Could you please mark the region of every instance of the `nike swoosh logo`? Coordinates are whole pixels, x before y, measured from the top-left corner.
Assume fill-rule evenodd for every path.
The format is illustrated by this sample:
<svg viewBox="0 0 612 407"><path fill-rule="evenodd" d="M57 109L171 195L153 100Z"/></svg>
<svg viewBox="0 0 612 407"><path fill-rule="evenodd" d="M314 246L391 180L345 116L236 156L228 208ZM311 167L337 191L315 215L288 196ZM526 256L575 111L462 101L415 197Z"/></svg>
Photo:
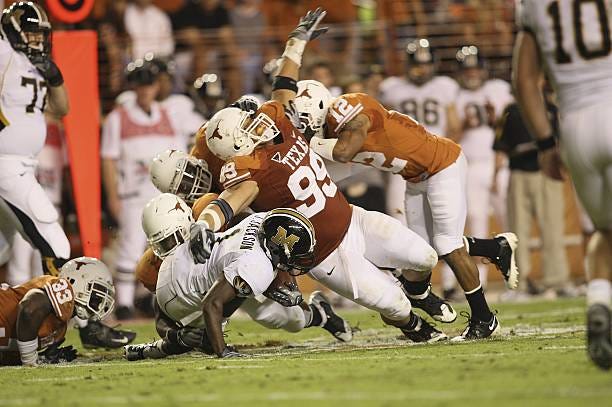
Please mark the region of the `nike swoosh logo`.
<svg viewBox="0 0 612 407"><path fill-rule="evenodd" d="M333 272L336 266L334 266L330 271L329 273L325 273L329 276L331 276L331 275Z"/></svg>
<svg viewBox="0 0 612 407"><path fill-rule="evenodd" d="M124 337L120 339L114 339L116 338L111 339L111 341L116 343L123 344L127 344L128 342L128 338Z"/></svg>
<svg viewBox="0 0 612 407"><path fill-rule="evenodd" d="M489 326L489 330L493 330L496 324L496 320L495 315L494 317L491 324Z"/></svg>

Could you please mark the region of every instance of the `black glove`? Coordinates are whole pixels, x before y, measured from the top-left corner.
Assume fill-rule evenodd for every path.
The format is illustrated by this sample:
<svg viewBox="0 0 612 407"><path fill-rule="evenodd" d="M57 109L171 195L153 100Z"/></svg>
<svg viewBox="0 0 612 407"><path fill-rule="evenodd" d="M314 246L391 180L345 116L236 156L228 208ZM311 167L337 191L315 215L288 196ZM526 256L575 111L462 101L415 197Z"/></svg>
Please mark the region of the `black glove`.
<svg viewBox="0 0 612 407"><path fill-rule="evenodd" d="M300 291L298 285L292 282L283 284L283 286L276 287L266 290L264 293L265 296L273 300L286 307L289 307L299 305L303 300L302 294Z"/></svg>
<svg viewBox="0 0 612 407"><path fill-rule="evenodd" d="M240 109L243 111L248 112L252 115L258 110L260 105L258 100L255 97L246 95L248 96L243 96L228 106L231 107L235 107Z"/></svg>
<svg viewBox="0 0 612 407"><path fill-rule="evenodd" d="M214 232L200 223L197 222L192 224L190 230L190 234L189 249L193 259L197 263L203 264L209 259L214 241Z"/></svg>
<svg viewBox="0 0 612 407"><path fill-rule="evenodd" d="M54 364L66 362L71 362L77 358L77 350L72 347L72 345L64 347L59 346L64 342L64 338L61 341L53 344L48 347L42 352L39 353L39 362L43 364Z"/></svg>
<svg viewBox="0 0 612 407"><path fill-rule="evenodd" d="M223 351L220 357L221 358L244 358L248 357L248 355L238 352L236 348L232 346L228 345L227 345Z"/></svg>
<svg viewBox="0 0 612 407"><path fill-rule="evenodd" d="M49 59L41 62L34 63L34 65L43 77L51 87L57 87L63 85L64 81L62 74L58 67L53 60Z"/></svg>
<svg viewBox="0 0 612 407"><path fill-rule="evenodd" d="M313 40L322 34L328 31L328 27L317 28L320 22L326 14L326 11L319 7L314 11L309 11L305 16L301 17L298 26L289 34L289 38L295 38L307 41Z"/></svg>

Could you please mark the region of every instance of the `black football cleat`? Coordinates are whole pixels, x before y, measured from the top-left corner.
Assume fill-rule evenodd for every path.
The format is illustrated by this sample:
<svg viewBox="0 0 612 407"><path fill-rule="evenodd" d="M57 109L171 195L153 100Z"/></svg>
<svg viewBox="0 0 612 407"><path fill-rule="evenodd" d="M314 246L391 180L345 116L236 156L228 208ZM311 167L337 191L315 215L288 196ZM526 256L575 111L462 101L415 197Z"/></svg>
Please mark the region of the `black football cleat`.
<svg viewBox="0 0 612 407"><path fill-rule="evenodd" d="M318 311L321 317L321 322L319 326L331 333L335 338L343 342L350 342L352 339L352 329L347 321L335 313L328 299L319 291L312 292L312 294L308 302L308 304Z"/></svg>
<svg viewBox="0 0 612 407"><path fill-rule="evenodd" d="M457 317L457 313L450 304L439 297L431 290L431 284L427 290L425 298L421 299L414 298L410 294L408 297L413 307L423 310L425 312L435 320L444 323L451 323L455 321Z"/></svg>
<svg viewBox="0 0 612 407"><path fill-rule="evenodd" d="M516 289L518 286L519 272L516 262L515 256L518 240L517 236L513 233L507 232L505 233L498 234L493 238L499 243L500 247L498 255L490 260L497 268L501 272L507 287L512 290Z"/></svg>
<svg viewBox="0 0 612 407"><path fill-rule="evenodd" d="M612 366L612 347L611 314L610 309L601 304L594 304L589 307L587 313L587 347L589 356L594 363L603 370L609 370Z"/></svg>
<svg viewBox="0 0 612 407"><path fill-rule="evenodd" d="M447 340L448 336L443 332L439 331L432 325L419 316L415 314L419 320L417 324L416 328L408 330L409 329L400 329L405 336L413 342L422 343L431 343L443 341Z"/></svg>
<svg viewBox="0 0 612 407"><path fill-rule="evenodd" d="M495 335L499 335L501 330L499 322L495 315L492 315L491 321L480 321L474 318L471 318L469 314L462 312L462 315L468 317L468 325L462 333L462 334L451 339L452 342L459 342L484 339Z"/></svg>
<svg viewBox="0 0 612 407"><path fill-rule="evenodd" d="M103 324L99 321L94 321L90 320L85 328L79 328L79 333L82 343L85 348L120 348L132 342L136 336L136 332L115 329Z"/></svg>

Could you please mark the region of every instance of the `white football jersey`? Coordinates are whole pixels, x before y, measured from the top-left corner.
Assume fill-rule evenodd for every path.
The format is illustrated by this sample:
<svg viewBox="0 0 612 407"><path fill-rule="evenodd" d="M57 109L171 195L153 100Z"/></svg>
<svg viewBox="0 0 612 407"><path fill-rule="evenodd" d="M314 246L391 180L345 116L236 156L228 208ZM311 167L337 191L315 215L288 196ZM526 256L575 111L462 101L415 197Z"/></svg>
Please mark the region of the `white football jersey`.
<svg viewBox="0 0 612 407"><path fill-rule="evenodd" d="M587 1L571 0L522 0L517 14L519 26L524 30L532 32L535 36L554 87L558 94L561 114L604 101L609 102L612 92L612 47L611 30L612 0Z"/></svg>
<svg viewBox="0 0 612 407"><path fill-rule="evenodd" d="M45 108L47 93L47 83L34 66L23 53L15 51L8 42L0 37L0 154L7 154L33 157L37 155L44 145L46 134L46 126L43 112Z"/></svg>
<svg viewBox="0 0 612 407"><path fill-rule="evenodd" d="M174 254L164 259L160 268L156 290L157 301L164 313L184 325L202 326L201 311L201 304L207 292L222 275L230 285L234 286L241 297L258 297L265 291L276 277L276 273L270 261L261 247L257 235L266 213L256 213L248 217L237 225L222 233L214 234L219 243L214 245L210 258L205 264L195 264L189 251L189 242L178 247Z"/></svg>
<svg viewBox="0 0 612 407"><path fill-rule="evenodd" d="M493 105L496 117L500 116L507 105L511 103L513 99L510 84L502 80L487 80L480 89L472 90L461 88L456 99L456 106L458 115L461 122L469 124L469 128L464 129L460 143L467 160L491 160L494 156L493 145L495 137L495 130L488 125L488 117L486 109L487 102Z"/></svg>
<svg viewBox="0 0 612 407"><path fill-rule="evenodd" d="M421 86L414 85L404 78L392 77L386 79L380 84L381 101L384 105L401 113L408 115L419 122L431 133L441 136L446 136L447 126L446 108L454 103L460 87L455 80L446 76L436 76Z"/></svg>

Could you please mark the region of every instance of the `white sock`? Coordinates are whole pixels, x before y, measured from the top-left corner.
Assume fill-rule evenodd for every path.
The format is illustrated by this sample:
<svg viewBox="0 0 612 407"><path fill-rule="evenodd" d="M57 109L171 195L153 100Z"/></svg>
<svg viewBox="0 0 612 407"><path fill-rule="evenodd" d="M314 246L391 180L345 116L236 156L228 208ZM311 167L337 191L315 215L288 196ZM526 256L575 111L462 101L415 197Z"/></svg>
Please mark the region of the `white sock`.
<svg viewBox="0 0 612 407"><path fill-rule="evenodd" d="M115 281L116 294L117 306L125 306L133 308L134 304L135 284L133 281Z"/></svg>
<svg viewBox="0 0 612 407"><path fill-rule="evenodd" d="M612 295L612 290L610 281L606 279L594 279L588 282L587 299L587 305L590 306L594 304L601 304L610 307L610 299Z"/></svg>

